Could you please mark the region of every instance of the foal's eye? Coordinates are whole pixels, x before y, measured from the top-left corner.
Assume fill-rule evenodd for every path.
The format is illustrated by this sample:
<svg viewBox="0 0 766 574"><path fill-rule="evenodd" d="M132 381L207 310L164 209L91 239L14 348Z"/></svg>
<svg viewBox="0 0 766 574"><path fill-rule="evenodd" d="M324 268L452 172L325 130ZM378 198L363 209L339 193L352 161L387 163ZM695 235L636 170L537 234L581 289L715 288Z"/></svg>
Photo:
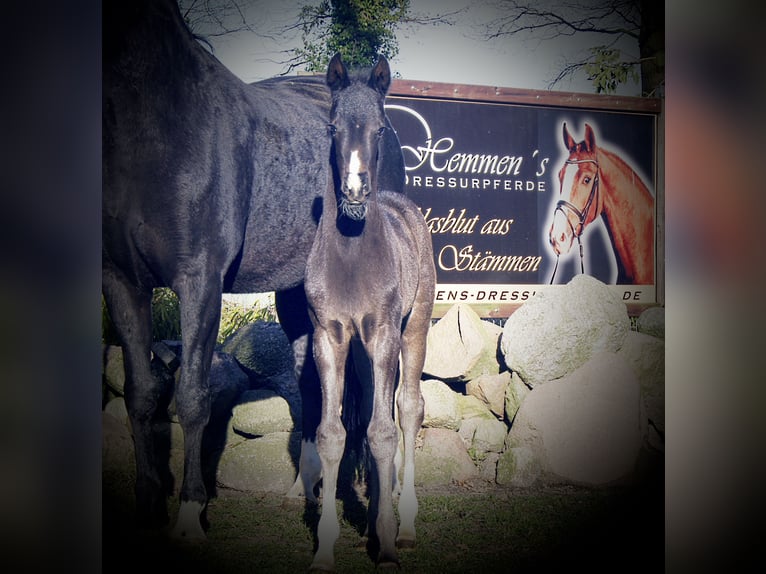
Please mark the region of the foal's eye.
<svg viewBox="0 0 766 574"><path fill-rule="evenodd" d="M332 124L328 124L327 128L330 135L333 136L337 133L337 126L336 126Z"/></svg>
<svg viewBox="0 0 766 574"><path fill-rule="evenodd" d="M585 184L589 184L591 182L591 178L587 176L586 175L583 180Z"/></svg>

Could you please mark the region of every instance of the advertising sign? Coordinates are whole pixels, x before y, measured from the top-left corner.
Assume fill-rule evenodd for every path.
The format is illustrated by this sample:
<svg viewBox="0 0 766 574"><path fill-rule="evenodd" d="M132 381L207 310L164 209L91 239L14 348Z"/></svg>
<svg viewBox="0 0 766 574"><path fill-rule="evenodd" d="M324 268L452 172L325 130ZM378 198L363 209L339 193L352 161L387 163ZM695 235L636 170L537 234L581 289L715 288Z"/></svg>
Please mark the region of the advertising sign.
<svg viewBox="0 0 766 574"><path fill-rule="evenodd" d="M657 230L659 205L657 185L658 114L652 108L656 100L640 104L650 111L637 111L558 105L554 94L542 92L555 105L519 103L510 95L495 101L436 96L431 84L427 95L403 96L401 92L412 91L412 83L400 81L387 100L386 111L398 135L405 159L407 193L420 207L432 234L437 275L436 307L462 302L473 305L484 316L503 316L541 290L562 286L582 271L612 286L627 303L645 305L658 302ZM454 95L456 89L442 91Z"/></svg>

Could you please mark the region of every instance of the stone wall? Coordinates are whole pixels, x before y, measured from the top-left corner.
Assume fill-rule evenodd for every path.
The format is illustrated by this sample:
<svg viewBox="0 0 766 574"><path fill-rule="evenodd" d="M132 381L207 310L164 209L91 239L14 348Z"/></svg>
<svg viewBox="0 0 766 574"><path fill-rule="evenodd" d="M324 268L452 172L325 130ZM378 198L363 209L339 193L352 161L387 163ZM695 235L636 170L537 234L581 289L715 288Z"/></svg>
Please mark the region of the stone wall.
<svg viewBox="0 0 766 574"><path fill-rule="evenodd" d="M416 484L433 485L479 481L523 487L544 483L606 485L636 479L643 454L664 454L664 314L661 308L651 308L637 320L639 331L631 331L626 307L605 285L586 275L578 275L562 290L540 293L519 308L501 327L479 318L469 306L457 304L431 328L422 383L426 414L416 451ZM289 344L277 323L259 323L242 329L217 349L210 375L218 420L227 426L217 471L218 485L245 491L286 493L295 478L300 439L300 398L292 372ZM109 346L105 351L104 465L132 463L132 445L122 393L123 381L121 349ZM183 437L171 408L171 468L179 479L181 475ZM182 349L175 343L155 346L157 370L173 368Z"/></svg>

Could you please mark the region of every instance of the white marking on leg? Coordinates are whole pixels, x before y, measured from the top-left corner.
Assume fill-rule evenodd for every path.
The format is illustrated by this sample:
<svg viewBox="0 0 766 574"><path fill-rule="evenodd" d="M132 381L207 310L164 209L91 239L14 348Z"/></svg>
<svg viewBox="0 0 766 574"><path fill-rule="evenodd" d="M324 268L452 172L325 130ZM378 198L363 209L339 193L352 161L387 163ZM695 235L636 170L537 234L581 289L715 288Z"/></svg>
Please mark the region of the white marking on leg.
<svg viewBox="0 0 766 574"><path fill-rule="evenodd" d="M359 192L362 187L362 182L359 176L361 165L358 150L352 151L349 163L347 179L347 187L355 192Z"/></svg>
<svg viewBox="0 0 766 574"><path fill-rule="evenodd" d="M301 443L301 454L300 454L298 475L294 484L286 496L292 498L304 497L308 500L314 503L319 503L314 493L314 488L321 478L321 461L319 457L315 441L304 440Z"/></svg>
<svg viewBox="0 0 766 574"><path fill-rule="evenodd" d="M402 490L399 501L398 509L400 517L400 523L398 541L405 541L414 543L415 539L415 519L418 512L418 504L415 491L414 482L414 460L405 460Z"/></svg>
<svg viewBox="0 0 766 574"><path fill-rule="evenodd" d="M336 502L334 498L329 498L329 493L325 493L322 504L321 514L317 530L318 547L311 566L312 569L332 571L334 568L334 546L339 536L340 532Z"/></svg>
<svg viewBox="0 0 766 574"><path fill-rule="evenodd" d="M182 501L179 508L178 518L175 526L171 534L172 538L188 540L205 540L206 536L200 522L200 517L204 507L202 503L191 501Z"/></svg>

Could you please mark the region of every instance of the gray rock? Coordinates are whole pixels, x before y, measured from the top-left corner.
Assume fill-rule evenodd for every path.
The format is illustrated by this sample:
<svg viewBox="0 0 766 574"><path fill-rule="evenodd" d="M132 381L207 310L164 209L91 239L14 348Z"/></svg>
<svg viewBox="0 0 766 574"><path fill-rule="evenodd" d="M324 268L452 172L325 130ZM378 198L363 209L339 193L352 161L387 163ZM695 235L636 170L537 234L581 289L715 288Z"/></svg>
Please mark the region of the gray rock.
<svg viewBox="0 0 766 574"><path fill-rule="evenodd" d="M530 391L530 390L516 373L513 373L510 381L506 387L504 399L505 417L509 424L513 421L515 416L523 401Z"/></svg>
<svg viewBox="0 0 766 574"><path fill-rule="evenodd" d="M272 322L258 321L244 326L226 339L221 346L222 351L231 355L235 358L254 383L260 384L262 379L276 375L293 369L293 359L291 346L282 328L278 323Z"/></svg>
<svg viewBox="0 0 766 574"><path fill-rule="evenodd" d="M595 356L578 370L564 378L534 388L526 398L517 414L506 441L507 449L522 447L529 448L549 479L560 482L593 485L605 485L630 477L635 470L646 431L646 425L638 380L628 364L616 354L604 352Z"/></svg>
<svg viewBox="0 0 766 574"><path fill-rule="evenodd" d="M125 376L123 355L121 346L107 345L103 349L104 379L108 387L115 393L120 396L124 395Z"/></svg>
<svg viewBox="0 0 766 574"><path fill-rule="evenodd" d="M503 418L505 410L505 396L506 388L511 382L511 374L508 370L501 373L492 375L483 375L466 383L466 393L480 399L498 418Z"/></svg>
<svg viewBox="0 0 766 574"><path fill-rule="evenodd" d="M483 374L496 374L501 370L497 358L498 342L502 329L492 323L483 321L469 305L456 304L430 329L427 341L427 350L424 368L424 373L441 380L453 382L460 382L473 379Z"/></svg>
<svg viewBox="0 0 766 574"><path fill-rule="evenodd" d="M104 412L111 415L124 424L127 424L128 420L128 415L124 397L116 397L108 402L104 408Z"/></svg>
<svg viewBox="0 0 766 574"><path fill-rule="evenodd" d="M508 485L518 487L531 487L538 483L542 475L542 469L539 458L532 448L522 446L510 448L499 455L496 472L496 483L503 485Z"/></svg>
<svg viewBox="0 0 766 574"><path fill-rule="evenodd" d="M421 382L421 389L425 405L423 427L435 427L456 430L460 427L461 419L461 415L457 395L451 388L441 381L432 379Z"/></svg>
<svg viewBox="0 0 766 574"><path fill-rule="evenodd" d="M235 430L249 435L258 436L266 435L277 432L291 432L295 429L288 402L271 390L262 389L248 391L242 394L240 401L233 409L232 423Z"/></svg>
<svg viewBox="0 0 766 574"><path fill-rule="evenodd" d="M651 307L643 311L639 316L637 320L637 326L638 332L662 339L664 339L665 333L665 311L664 307L657 306Z"/></svg>
<svg viewBox="0 0 766 574"><path fill-rule="evenodd" d="M631 331L628 335L623 346L618 353L629 364L639 380L641 392L650 426L649 441L652 446L660 450L664 450L665 414L665 347L664 340L645 334Z"/></svg>
<svg viewBox="0 0 766 574"><path fill-rule="evenodd" d="M616 352L622 345L630 326L630 322L625 305L616 293L603 283L582 273L560 290L544 291L538 293L510 316L504 327L501 342L501 347L506 363L530 388L562 377L584 364L596 353L603 351Z"/></svg>
<svg viewBox="0 0 766 574"><path fill-rule="evenodd" d="M476 397L471 395L464 395L459 393L455 393L457 399L460 415L464 423L468 420L475 418L488 419L492 420L496 418L494 414L490 411L488 405Z"/></svg>
<svg viewBox="0 0 766 574"><path fill-rule="evenodd" d="M442 485L463 481L478 477L479 473L477 468L471 459L462 440L456 432L441 428L427 428L422 430L422 444L415 450L415 481L417 485L425 486Z"/></svg>
<svg viewBox="0 0 766 574"><path fill-rule="evenodd" d="M277 432L259 438L248 440L230 448L225 449L219 462L217 480L224 487L245 491L286 494L294 482L297 472L297 462L300 452L300 433Z"/></svg>
<svg viewBox="0 0 766 574"><path fill-rule="evenodd" d="M481 453L486 453L491 452L500 453L503 449L508 429L504 423L496 419L492 420L483 419L479 419L473 436L472 447L474 452Z"/></svg>

